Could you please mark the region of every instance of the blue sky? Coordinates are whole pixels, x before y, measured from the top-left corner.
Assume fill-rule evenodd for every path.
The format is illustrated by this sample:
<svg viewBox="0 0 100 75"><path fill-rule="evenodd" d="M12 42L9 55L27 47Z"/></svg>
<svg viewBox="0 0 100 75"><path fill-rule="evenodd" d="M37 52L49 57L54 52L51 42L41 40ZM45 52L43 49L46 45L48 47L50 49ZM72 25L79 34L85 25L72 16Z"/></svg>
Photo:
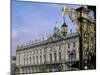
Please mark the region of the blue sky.
<svg viewBox="0 0 100 75"><path fill-rule="evenodd" d="M26 2L12 1L12 55L16 55L16 47L19 43L20 44L26 43L30 41L34 41L36 39L42 39L42 37L45 37L45 39L50 35L53 33L53 29L55 26L55 25L60 28L63 23L63 19L61 15L61 10L63 6L66 6L67 8L71 8L75 9L81 6L79 5L74 5L62 4L58 4L44 3L30 2ZM65 19L67 26L68 24L68 31L69 33L70 29L72 29L74 33L76 30L76 25L73 24L69 18L67 14L65 17L66 21ZM56 25L56 21L58 22Z"/></svg>

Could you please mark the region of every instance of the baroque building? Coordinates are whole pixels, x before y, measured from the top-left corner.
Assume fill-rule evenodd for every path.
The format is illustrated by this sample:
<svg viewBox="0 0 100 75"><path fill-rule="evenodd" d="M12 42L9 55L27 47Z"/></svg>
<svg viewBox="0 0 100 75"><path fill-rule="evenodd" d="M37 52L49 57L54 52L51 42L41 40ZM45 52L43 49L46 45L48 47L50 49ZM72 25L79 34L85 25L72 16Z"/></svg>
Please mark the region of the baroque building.
<svg viewBox="0 0 100 75"><path fill-rule="evenodd" d="M16 73L19 74L27 74L32 73L49 72L62 71L75 70L79 70L79 67L73 67L72 69L72 64L73 64L77 63L80 59L80 49L81 51L80 45L80 41L79 32L72 32L72 30L69 34L68 31L68 27L65 21L65 18L64 21L62 25L61 26L61 30L57 27L55 25L54 29L54 33L49 37L45 40L43 38L43 41L36 42L28 45L22 45L19 47L18 45L16 52L16 68L17 66ZM88 12L86 8L82 7L81 7L75 11L78 11L78 15L81 10L83 13L87 13ZM83 21L82 20L82 24L85 25L84 23L86 23L87 25L88 21L87 23ZM85 16L84 18L88 16L84 14L81 14ZM80 25L81 20L80 22L79 20L78 25ZM92 23L88 22L90 23L88 24L94 24ZM83 47L82 49L84 49Z"/></svg>
<svg viewBox="0 0 100 75"><path fill-rule="evenodd" d="M65 22L64 22L61 28L61 32L57 27L54 27L54 32L52 36L48 37L48 39L46 40L40 41L42 42L37 42L33 44L26 46L19 47L17 48L17 52L16 54L17 60L16 64L19 69L18 68L18 73L27 73L44 72L61 71L70 70L70 67L67 67L71 65L67 64L68 63L74 61L78 61L79 59L79 40L78 33L73 33L67 34L67 26Z"/></svg>

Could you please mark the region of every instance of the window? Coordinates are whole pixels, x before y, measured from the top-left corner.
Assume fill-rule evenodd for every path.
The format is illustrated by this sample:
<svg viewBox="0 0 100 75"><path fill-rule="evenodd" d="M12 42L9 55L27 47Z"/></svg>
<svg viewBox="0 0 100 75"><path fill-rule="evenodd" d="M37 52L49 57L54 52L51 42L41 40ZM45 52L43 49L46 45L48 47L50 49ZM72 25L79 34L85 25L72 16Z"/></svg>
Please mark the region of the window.
<svg viewBox="0 0 100 75"><path fill-rule="evenodd" d="M40 54L40 64L42 61L42 56Z"/></svg>
<svg viewBox="0 0 100 75"><path fill-rule="evenodd" d="M29 61L31 65L31 61L32 59L31 58L32 54L32 50L31 52L30 50Z"/></svg>
<svg viewBox="0 0 100 75"><path fill-rule="evenodd" d="M76 61L76 53L74 49L73 51L71 51L68 55L69 61L71 62Z"/></svg>
<svg viewBox="0 0 100 75"><path fill-rule="evenodd" d="M75 42L73 42L73 47L75 47Z"/></svg>
<svg viewBox="0 0 100 75"><path fill-rule="evenodd" d="M31 63L31 57L29 57L30 61L30 65Z"/></svg>
<svg viewBox="0 0 100 75"><path fill-rule="evenodd" d="M55 52L54 54L54 62L56 62L57 61L56 54Z"/></svg>
<svg viewBox="0 0 100 75"><path fill-rule="evenodd" d="M71 56L69 52L68 57L68 61L71 62Z"/></svg>
<svg viewBox="0 0 100 75"><path fill-rule="evenodd" d="M44 54L44 64L46 61L46 56Z"/></svg>
<svg viewBox="0 0 100 75"><path fill-rule="evenodd" d="M68 42L68 48L70 48L70 44Z"/></svg>
<svg viewBox="0 0 100 75"><path fill-rule="evenodd" d="M27 65L28 63L28 56L26 59Z"/></svg>
<svg viewBox="0 0 100 75"><path fill-rule="evenodd" d="M59 52L59 63L61 60L61 52Z"/></svg>
<svg viewBox="0 0 100 75"><path fill-rule="evenodd" d="M72 61L76 61L76 51L74 50L73 49L72 54L73 52Z"/></svg>
<svg viewBox="0 0 100 75"><path fill-rule="evenodd" d="M38 65L38 56L36 56L37 63Z"/></svg>
<svg viewBox="0 0 100 75"><path fill-rule="evenodd" d="M52 54L50 54L50 61L52 64Z"/></svg>

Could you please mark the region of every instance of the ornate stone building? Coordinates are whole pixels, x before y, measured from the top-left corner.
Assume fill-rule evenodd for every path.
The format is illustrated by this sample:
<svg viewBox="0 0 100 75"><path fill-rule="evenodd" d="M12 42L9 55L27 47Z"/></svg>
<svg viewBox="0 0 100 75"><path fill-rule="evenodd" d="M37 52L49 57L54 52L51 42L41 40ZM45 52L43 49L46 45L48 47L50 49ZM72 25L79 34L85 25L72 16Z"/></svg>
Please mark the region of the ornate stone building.
<svg viewBox="0 0 100 75"><path fill-rule="evenodd" d="M17 70L16 72L19 73L27 73L44 72L57 71L61 71L70 70L70 64L67 64L73 61L78 61L79 59L79 40L78 33L73 33L67 34L67 26L65 22L64 22L61 28L61 32L57 27L54 27L54 32L52 36L48 37L48 39L46 40L44 40L40 42L36 42L36 43L25 46L18 47L17 49L16 56L17 60L16 64L18 69Z"/></svg>
<svg viewBox="0 0 100 75"><path fill-rule="evenodd" d="M45 40L43 38L43 41L36 42L32 44L26 45L22 45L19 47L18 45L16 52L16 66L17 68L16 73L25 74L29 73L46 72L62 71L73 70L79 70L78 66L77 68L73 67L72 69L72 64L73 64L80 60L80 49L81 51L79 44L80 43L79 40L79 34L78 32L74 32L73 34L72 30L69 34L68 31L68 27L65 22L65 20L61 27L61 30L59 30L59 28L55 26L54 29L54 33L49 37ZM78 9L77 10L79 14L80 10L82 11L86 11L86 8L80 7L82 8ZM84 25L85 21L84 23L81 24ZM80 21L79 22L80 24Z"/></svg>

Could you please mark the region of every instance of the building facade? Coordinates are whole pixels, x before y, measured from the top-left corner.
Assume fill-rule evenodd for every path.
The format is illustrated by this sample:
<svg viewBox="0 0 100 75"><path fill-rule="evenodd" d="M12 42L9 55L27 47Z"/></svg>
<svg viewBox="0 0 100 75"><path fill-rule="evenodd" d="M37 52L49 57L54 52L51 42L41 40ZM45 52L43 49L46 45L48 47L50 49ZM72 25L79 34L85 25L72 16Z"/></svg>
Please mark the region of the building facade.
<svg viewBox="0 0 100 75"><path fill-rule="evenodd" d="M93 41L93 43L89 43L88 41L84 42L84 38L82 33L82 39L81 43L84 45L80 46L80 35L79 37L80 32L72 32L71 29L69 34L68 31L68 27L66 23L65 22L65 18L64 21L62 25L61 26L61 30L59 30L59 28L55 26L54 29L54 33L49 37L45 40L44 39L41 41L33 43L26 45L22 45L17 47L16 54L16 68L17 66L16 73L19 74L26 74L33 73L48 72L63 71L74 70L78 70L80 69L78 65L77 69L76 67L72 67L73 65L74 64L78 62L78 64L81 59L79 58L81 57L80 54L85 52L85 48L84 46L86 42L87 45L85 46L92 44L96 44L94 43L95 39L91 41ZM91 24L94 24L89 22L84 22L82 18L82 22L81 24L79 20L78 23L79 27L81 27L80 25L84 26L87 25L87 26ZM78 14L80 14L81 10L84 13L88 12L87 9L88 8L81 8L77 9ZM92 51L91 47L88 46L89 49L86 50L88 54L89 54L89 51ZM87 58L86 61L89 61L89 55L87 55L85 55L84 58ZM89 35L91 34L87 31L85 32L88 32L88 36ZM86 38L92 37L93 36L90 36ZM80 18L85 16L83 15L83 16L80 17ZM86 59L82 59L82 61L84 60ZM82 27L85 29L87 28ZM85 15L86 16L88 16L89 15ZM92 25L94 26L96 24ZM95 47L94 45L93 47ZM90 44L87 44L88 43ZM94 49L95 51L95 48Z"/></svg>
<svg viewBox="0 0 100 75"><path fill-rule="evenodd" d="M27 73L44 72L61 71L71 70L69 66L71 65L67 63L69 63L73 61L74 63L74 61L78 61L79 59L79 39L78 34L77 32L73 33L67 34L67 26L65 22L64 22L61 28L61 32L57 27L54 28L54 32L52 36L48 37L48 39L46 40L44 40L40 42L36 42L36 43L25 46L18 47L17 49L16 56L17 60L16 64L18 69L17 70L16 72L19 73Z"/></svg>

